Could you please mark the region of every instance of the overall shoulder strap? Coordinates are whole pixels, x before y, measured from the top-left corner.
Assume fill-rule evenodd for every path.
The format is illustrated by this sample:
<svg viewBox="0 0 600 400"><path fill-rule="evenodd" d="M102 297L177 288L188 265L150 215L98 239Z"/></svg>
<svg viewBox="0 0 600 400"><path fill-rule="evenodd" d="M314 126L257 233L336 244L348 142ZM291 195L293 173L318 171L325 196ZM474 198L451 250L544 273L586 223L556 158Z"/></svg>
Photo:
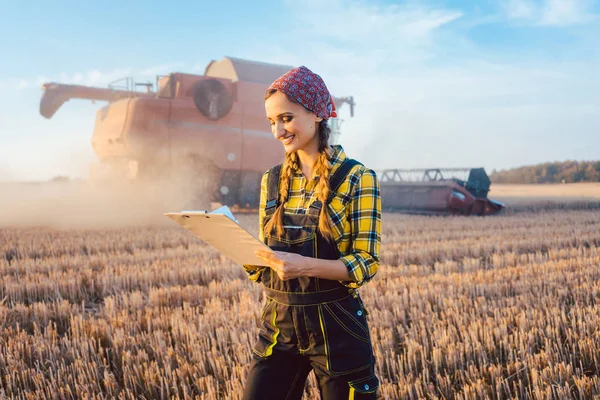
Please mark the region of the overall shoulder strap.
<svg viewBox="0 0 600 400"><path fill-rule="evenodd" d="M346 158L338 168L331 176L329 181L330 189L329 195L327 199L327 204L334 198L336 193L340 186L346 179L351 170L357 165L361 165L363 164L351 158ZM319 200L315 200L310 207L309 213L314 215L318 215L322 206L321 202Z"/></svg>
<svg viewBox="0 0 600 400"><path fill-rule="evenodd" d="M282 163L271 168L268 172L268 176L267 195L266 197L267 201L265 206L265 210L275 209L278 205L279 193L279 185Z"/></svg>
<svg viewBox="0 0 600 400"><path fill-rule="evenodd" d="M345 180L352 169L354 167L357 165L364 165L355 159L346 158L335 172L330 179L330 195L328 200L331 200L341 185Z"/></svg>

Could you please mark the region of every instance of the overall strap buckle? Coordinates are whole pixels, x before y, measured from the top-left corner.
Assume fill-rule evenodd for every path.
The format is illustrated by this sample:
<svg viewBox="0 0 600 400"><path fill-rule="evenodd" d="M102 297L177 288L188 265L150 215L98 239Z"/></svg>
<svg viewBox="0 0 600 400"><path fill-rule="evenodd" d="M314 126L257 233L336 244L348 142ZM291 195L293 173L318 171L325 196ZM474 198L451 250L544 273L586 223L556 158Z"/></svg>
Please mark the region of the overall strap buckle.
<svg viewBox="0 0 600 400"><path fill-rule="evenodd" d="M309 215L318 216L322 207L322 205L321 201L317 199L318 200L314 200L312 204L310 205L308 210L307 213Z"/></svg>

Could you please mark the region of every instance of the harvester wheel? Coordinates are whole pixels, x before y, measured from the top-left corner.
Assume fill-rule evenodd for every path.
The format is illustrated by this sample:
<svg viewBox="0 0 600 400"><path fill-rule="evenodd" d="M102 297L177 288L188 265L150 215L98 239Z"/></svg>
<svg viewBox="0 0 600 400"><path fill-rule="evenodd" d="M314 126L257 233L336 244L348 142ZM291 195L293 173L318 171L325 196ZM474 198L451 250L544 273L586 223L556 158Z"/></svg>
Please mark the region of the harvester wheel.
<svg viewBox="0 0 600 400"><path fill-rule="evenodd" d="M211 120L217 120L222 118L230 112L233 104L232 97L224 84L215 79L201 80L193 87L192 91L194 102L199 111L207 118Z"/></svg>

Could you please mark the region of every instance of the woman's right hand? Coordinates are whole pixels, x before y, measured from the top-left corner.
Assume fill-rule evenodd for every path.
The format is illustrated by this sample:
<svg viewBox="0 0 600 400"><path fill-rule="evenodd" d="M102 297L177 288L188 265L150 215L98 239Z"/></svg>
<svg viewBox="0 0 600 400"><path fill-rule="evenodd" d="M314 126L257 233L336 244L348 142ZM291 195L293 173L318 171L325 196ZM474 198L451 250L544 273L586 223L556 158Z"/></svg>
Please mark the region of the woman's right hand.
<svg viewBox="0 0 600 400"><path fill-rule="evenodd" d="M260 258L265 261L266 265L275 271L281 280L287 280L297 278L303 276L308 276L308 272L307 269L309 265L308 260L310 258L293 253L274 251L271 252L262 250L258 250L255 254Z"/></svg>

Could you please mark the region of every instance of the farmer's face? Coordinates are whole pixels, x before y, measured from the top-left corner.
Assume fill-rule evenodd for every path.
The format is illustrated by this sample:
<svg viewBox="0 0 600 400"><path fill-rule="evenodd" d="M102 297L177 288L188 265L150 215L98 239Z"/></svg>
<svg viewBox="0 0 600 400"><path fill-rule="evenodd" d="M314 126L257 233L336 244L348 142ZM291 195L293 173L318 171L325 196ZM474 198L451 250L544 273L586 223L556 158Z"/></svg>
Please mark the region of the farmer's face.
<svg viewBox="0 0 600 400"><path fill-rule="evenodd" d="M300 150L311 152L318 148L318 140L317 131L319 123L322 119L299 104L289 101L286 95L281 92L277 91L265 100L265 104L266 116L271 126L274 137L282 143L286 152L289 153Z"/></svg>

